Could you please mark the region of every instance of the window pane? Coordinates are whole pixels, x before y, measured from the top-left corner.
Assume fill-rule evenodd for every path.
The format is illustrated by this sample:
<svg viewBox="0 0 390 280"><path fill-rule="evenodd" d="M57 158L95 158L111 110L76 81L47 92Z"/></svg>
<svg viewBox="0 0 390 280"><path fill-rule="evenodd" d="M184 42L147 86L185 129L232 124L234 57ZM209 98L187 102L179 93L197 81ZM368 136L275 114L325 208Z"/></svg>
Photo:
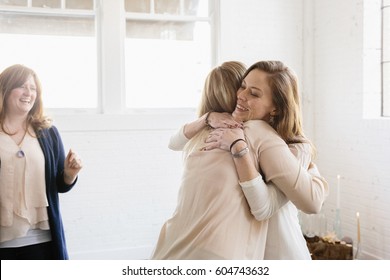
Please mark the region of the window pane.
<svg viewBox="0 0 390 280"><path fill-rule="evenodd" d="M195 0L197 1L191 0L185 0L184 3L184 14L189 15L195 16L206 17L208 16L208 0Z"/></svg>
<svg viewBox="0 0 390 280"><path fill-rule="evenodd" d="M155 39L159 39L182 40L193 40L195 23L193 22L171 22L167 21L163 22L155 21L138 21L128 20L126 26L126 37L131 38Z"/></svg>
<svg viewBox="0 0 390 280"><path fill-rule="evenodd" d="M388 7L383 9L383 61L390 61L390 6Z"/></svg>
<svg viewBox="0 0 390 280"><path fill-rule="evenodd" d="M211 27L209 22L196 18L200 16L208 18L208 0L174 0L168 1L164 0L144 1L126 1L126 11L142 11L147 13L143 19L135 19L127 18L126 23L125 60L126 74L126 107L131 108L192 108L197 107L205 78L211 66ZM148 10L148 3L153 3L152 12ZM161 20L161 15L169 15L166 20ZM172 20L172 16L177 16L178 20ZM160 17L154 17L157 13Z"/></svg>
<svg viewBox="0 0 390 280"><path fill-rule="evenodd" d="M382 29L383 27L382 34L382 83L383 105L382 103L383 109L383 116L390 117L390 0L384 0L382 24L383 24Z"/></svg>
<svg viewBox="0 0 390 280"><path fill-rule="evenodd" d="M4 14L0 14L0 41L8 44L0 44L0 65L1 71L8 66L18 63L34 69L38 74L42 82L45 108L96 108L98 104L97 89L97 79L96 44L94 34L94 20L77 17L52 17Z"/></svg>
<svg viewBox="0 0 390 280"><path fill-rule="evenodd" d="M31 15L23 15L1 14L0 12L0 33L34 34L51 35L65 35L90 36L90 37L94 36L94 23L93 19L87 19L79 17L55 17Z"/></svg>
<svg viewBox="0 0 390 280"><path fill-rule="evenodd" d="M92 10L94 9L94 5L93 1L95 0L82 0L84 1L76 0L66 0L65 4L67 9L77 9L88 10Z"/></svg>
<svg viewBox="0 0 390 280"><path fill-rule="evenodd" d="M389 117L390 117L390 62L388 63L383 64L383 109L383 115Z"/></svg>
<svg viewBox="0 0 390 280"><path fill-rule="evenodd" d="M175 33L173 29L164 30L161 26L157 28L163 35L159 38L170 39L170 40L136 38L126 38L126 106L132 108L183 108L188 107L192 108L197 107L205 78L211 66L211 56L210 27L208 23L200 23L194 23L190 33L186 36ZM182 40L177 39L178 36Z"/></svg>
<svg viewBox="0 0 390 280"><path fill-rule="evenodd" d="M186 15L206 17L208 16L208 0L172 0L168 1L164 0L154 0L154 12L157 14L182 15ZM152 13L150 3L151 5L151 0L125 0L125 12L144 13Z"/></svg>
<svg viewBox="0 0 390 280"><path fill-rule="evenodd" d="M33 7L50 8L61 8L61 0L34 0L32 1L32 5Z"/></svg>
<svg viewBox="0 0 390 280"><path fill-rule="evenodd" d="M180 15L180 0L172 0L168 1L164 0L154 0L155 6L155 13L160 14Z"/></svg>
<svg viewBox="0 0 390 280"><path fill-rule="evenodd" d="M0 5L7 6L27 6L27 0L0 0Z"/></svg>
<svg viewBox="0 0 390 280"><path fill-rule="evenodd" d="M382 47L382 75L383 105L382 103L383 109L383 116L390 117L390 1L385 1L384 2L385 5L387 3L389 6L383 8L383 18Z"/></svg>
<svg viewBox="0 0 390 280"><path fill-rule="evenodd" d="M150 5L150 0L125 0L125 10L126 12L143 13L150 13L151 10Z"/></svg>

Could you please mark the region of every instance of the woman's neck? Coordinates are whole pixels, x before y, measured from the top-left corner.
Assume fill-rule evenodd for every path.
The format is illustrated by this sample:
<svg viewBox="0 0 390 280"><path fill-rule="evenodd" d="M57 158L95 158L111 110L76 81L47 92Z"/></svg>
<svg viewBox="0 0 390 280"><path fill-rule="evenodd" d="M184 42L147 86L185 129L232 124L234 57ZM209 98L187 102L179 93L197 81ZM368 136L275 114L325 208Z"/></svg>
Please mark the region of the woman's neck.
<svg viewBox="0 0 390 280"><path fill-rule="evenodd" d="M16 133L20 131L25 131L27 126L27 116L14 116L10 115L12 116L6 116L4 121L4 125L7 130L10 130L9 133Z"/></svg>

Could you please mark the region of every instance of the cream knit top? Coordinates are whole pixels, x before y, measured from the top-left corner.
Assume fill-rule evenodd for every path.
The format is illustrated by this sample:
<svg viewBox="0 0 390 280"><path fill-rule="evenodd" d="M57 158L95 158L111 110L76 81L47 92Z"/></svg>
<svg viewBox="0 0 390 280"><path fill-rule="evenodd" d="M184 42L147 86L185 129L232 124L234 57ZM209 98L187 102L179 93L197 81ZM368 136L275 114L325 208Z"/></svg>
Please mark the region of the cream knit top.
<svg viewBox="0 0 390 280"><path fill-rule="evenodd" d="M45 188L45 159L37 138L27 133L21 147L26 156L19 158L16 155L19 150L18 146L10 136L0 130L0 160L1 160L0 173L0 242L7 241L26 236L27 232L31 229L41 229L45 230L49 229L47 208L48 204Z"/></svg>

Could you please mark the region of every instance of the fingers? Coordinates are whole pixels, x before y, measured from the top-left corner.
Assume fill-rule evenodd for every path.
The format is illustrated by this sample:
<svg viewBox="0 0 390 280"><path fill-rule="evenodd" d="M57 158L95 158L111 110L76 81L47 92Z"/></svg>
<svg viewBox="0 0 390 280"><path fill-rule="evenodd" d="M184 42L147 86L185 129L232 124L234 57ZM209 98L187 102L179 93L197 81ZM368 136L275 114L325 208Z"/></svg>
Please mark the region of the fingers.
<svg viewBox="0 0 390 280"><path fill-rule="evenodd" d="M77 169L81 169L82 167L82 163L80 159L77 154L70 149L67 156L65 162L66 160L66 165L68 168Z"/></svg>
<svg viewBox="0 0 390 280"><path fill-rule="evenodd" d="M222 113L212 112L209 117L209 122L213 128L241 128L243 127L242 123L240 123L234 120L231 114L227 113Z"/></svg>
<svg viewBox="0 0 390 280"><path fill-rule="evenodd" d="M216 142L222 138L222 136L223 132L220 130L217 129L209 133L208 137L205 140L206 143L215 142Z"/></svg>
<svg viewBox="0 0 390 280"><path fill-rule="evenodd" d="M232 128L230 129L237 128L243 128L243 124L241 123L239 123L233 120L225 122L225 127L228 128Z"/></svg>
<svg viewBox="0 0 390 280"><path fill-rule="evenodd" d="M205 151L209 151L214 149L219 148L219 144L216 142L209 142L211 143L206 143L206 144L203 148L202 150Z"/></svg>
<svg viewBox="0 0 390 280"><path fill-rule="evenodd" d="M218 128L228 128L232 129L237 128L243 128L243 126L242 124L237 122L233 120L228 120L221 122L217 123L215 127Z"/></svg>
<svg viewBox="0 0 390 280"><path fill-rule="evenodd" d="M69 162L70 158L71 157L73 152L72 149L70 149L66 157L65 161L68 162Z"/></svg>

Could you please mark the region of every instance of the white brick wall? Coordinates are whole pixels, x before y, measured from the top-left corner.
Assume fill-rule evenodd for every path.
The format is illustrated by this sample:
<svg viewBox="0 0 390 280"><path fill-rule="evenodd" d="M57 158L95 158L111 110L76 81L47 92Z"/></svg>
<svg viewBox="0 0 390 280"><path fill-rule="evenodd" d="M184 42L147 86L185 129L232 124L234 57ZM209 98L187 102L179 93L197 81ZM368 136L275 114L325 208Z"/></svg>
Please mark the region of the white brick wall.
<svg viewBox="0 0 390 280"><path fill-rule="evenodd" d="M356 211L360 212L362 231L362 258L390 259L390 202L390 177L388 173L390 162L390 120L363 119L363 93L369 93L369 86L364 86L363 79L367 73L364 69L363 7L362 0L330 0L326 1L286 0L271 1L261 0L223 0L221 4L221 61L234 59L243 61L248 65L258 60L277 59L284 61L296 71L301 80L305 94L305 121L310 136L318 148L317 163L322 173L328 180L332 189L324 208L331 225L334 214L335 202L334 188L337 174L341 175L341 197L343 233L356 239ZM100 118L85 130L72 131L64 122L58 124L66 147L72 147L82 156L85 166L77 186L69 193L61 196L63 220L65 224L70 257L74 259L141 259L148 258L155 243L162 224L174 211L181 174L181 154L167 149L168 138L178 125L188 120L179 118L164 127L153 128L153 119L148 121L147 129L142 129L142 120L132 124L116 122L111 129L98 129Z"/></svg>
<svg viewBox="0 0 390 280"><path fill-rule="evenodd" d="M163 222L171 215L175 205L181 170L181 154L168 151L167 146L169 136L174 131L136 131L110 131L62 133L63 139L67 146L71 145L83 158L84 167L78 183L72 191L62 196L62 210L71 258L104 259L133 259L148 258Z"/></svg>
<svg viewBox="0 0 390 280"><path fill-rule="evenodd" d="M364 9L374 9L367 5L377 5L380 1L364 1L350 0L332 1L315 1L314 9L315 19L314 79L315 89L315 109L314 113L315 133L315 142L319 152L318 163L324 176L328 179L331 187L330 197L325 205L325 211L329 218L334 217L336 176L341 174L341 215L344 235L351 236L356 242L356 212L360 212L361 234L362 241L360 258L390 259L390 221L388 215L390 211L390 177L389 173L390 161L390 119L364 119L364 109L369 101L363 94L374 96L378 96L377 70L367 56L372 57L372 52L375 48L375 29L369 30L373 18L363 18L368 13Z"/></svg>

